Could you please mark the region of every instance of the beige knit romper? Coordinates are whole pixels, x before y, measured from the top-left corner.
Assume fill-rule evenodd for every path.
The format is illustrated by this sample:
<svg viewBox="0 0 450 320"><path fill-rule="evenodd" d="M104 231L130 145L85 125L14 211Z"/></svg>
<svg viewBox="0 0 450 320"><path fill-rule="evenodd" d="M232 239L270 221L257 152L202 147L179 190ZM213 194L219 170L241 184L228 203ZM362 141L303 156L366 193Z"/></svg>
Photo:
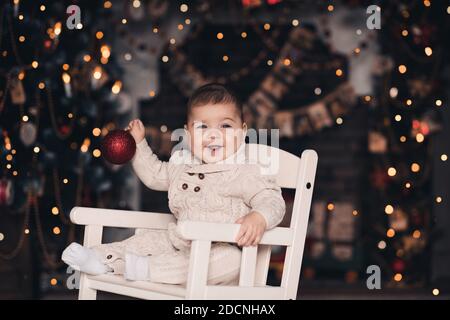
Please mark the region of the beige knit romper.
<svg viewBox="0 0 450 320"><path fill-rule="evenodd" d="M221 162L212 164L203 164L187 150L176 150L168 162L160 161L150 148L145 139L137 145L136 153L132 161L132 166L136 174L145 185L153 190L168 191L169 208L178 221L202 221L224 223L234 223L239 218L253 211L260 212L267 222L267 229L271 229L281 222L285 213L285 203L281 195L281 190L276 184L273 176L263 175L258 165L246 163L246 145L242 144L237 152L229 158ZM150 281L173 284L186 284L189 263L190 241L182 238L175 223L170 223L167 230L137 230L135 235L123 241L93 247L101 257L104 263L113 268L115 274L124 274L124 253L148 256ZM212 242L208 272L208 284L236 284L239 276L241 249L234 244Z"/></svg>

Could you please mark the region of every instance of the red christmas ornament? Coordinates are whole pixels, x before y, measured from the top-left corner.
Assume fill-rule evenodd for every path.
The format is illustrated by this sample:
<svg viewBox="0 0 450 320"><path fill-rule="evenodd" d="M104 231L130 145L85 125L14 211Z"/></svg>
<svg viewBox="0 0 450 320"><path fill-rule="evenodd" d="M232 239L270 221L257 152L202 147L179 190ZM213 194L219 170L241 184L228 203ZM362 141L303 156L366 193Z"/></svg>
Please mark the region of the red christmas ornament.
<svg viewBox="0 0 450 320"><path fill-rule="evenodd" d="M63 135L67 135L70 131L71 130L69 126L67 125L63 125L62 127L61 125L60 131Z"/></svg>
<svg viewBox="0 0 450 320"><path fill-rule="evenodd" d="M396 259L393 264L392 267L393 271L397 273L402 273L405 269L405 262L403 260L397 259Z"/></svg>
<svg viewBox="0 0 450 320"><path fill-rule="evenodd" d="M12 185L12 181L8 179L4 178L3 178L1 179L0 180L0 206L9 205L12 203L13 199L14 192Z"/></svg>
<svg viewBox="0 0 450 320"><path fill-rule="evenodd" d="M122 130L113 130L106 135L101 143L101 147L102 153L105 159L110 162L114 164L123 164L127 162L132 159L135 153L136 149L136 144L134 139L128 131Z"/></svg>
<svg viewBox="0 0 450 320"><path fill-rule="evenodd" d="M389 182L390 178L387 174L387 170L381 168L377 168L371 173L371 177L372 183L376 188L384 190Z"/></svg>

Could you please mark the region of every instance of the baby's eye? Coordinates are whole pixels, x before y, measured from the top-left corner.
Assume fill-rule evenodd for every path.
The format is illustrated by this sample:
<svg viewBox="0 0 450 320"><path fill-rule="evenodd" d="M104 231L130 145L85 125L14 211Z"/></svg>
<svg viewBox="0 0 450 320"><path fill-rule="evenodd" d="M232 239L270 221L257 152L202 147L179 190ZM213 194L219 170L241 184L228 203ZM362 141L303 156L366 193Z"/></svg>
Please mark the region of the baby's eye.
<svg viewBox="0 0 450 320"><path fill-rule="evenodd" d="M196 126L196 129L205 129L208 127L204 124L200 124Z"/></svg>
<svg viewBox="0 0 450 320"><path fill-rule="evenodd" d="M222 124L222 126L220 127L225 128L229 128L233 127L229 124Z"/></svg>

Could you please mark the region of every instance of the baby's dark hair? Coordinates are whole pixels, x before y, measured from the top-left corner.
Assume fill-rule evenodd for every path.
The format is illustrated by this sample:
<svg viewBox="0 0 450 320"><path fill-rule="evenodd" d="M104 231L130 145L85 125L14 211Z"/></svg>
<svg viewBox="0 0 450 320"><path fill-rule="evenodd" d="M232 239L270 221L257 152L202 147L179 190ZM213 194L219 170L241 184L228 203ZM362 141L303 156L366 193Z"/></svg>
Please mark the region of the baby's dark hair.
<svg viewBox="0 0 450 320"><path fill-rule="evenodd" d="M190 114L193 107L206 105L207 104L217 104L221 103L226 104L234 104L239 115L242 121L243 119L243 109L242 104L237 95L228 87L224 85L217 83L210 83L200 87L195 90L189 99L187 105L187 118L189 119Z"/></svg>

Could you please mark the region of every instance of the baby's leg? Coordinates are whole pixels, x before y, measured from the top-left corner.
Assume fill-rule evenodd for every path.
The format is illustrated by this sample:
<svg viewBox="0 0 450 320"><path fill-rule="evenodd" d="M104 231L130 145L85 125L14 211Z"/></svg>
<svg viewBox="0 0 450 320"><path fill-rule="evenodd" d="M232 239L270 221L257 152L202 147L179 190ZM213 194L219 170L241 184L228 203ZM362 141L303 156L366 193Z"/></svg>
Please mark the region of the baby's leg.
<svg viewBox="0 0 450 320"><path fill-rule="evenodd" d="M167 253L146 257L139 257L132 255L127 257L125 276L131 280L148 280L155 282L174 284L183 284L187 282L189 263L189 251L175 251L177 252ZM209 284L225 284L236 283L239 275L241 255L241 250L234 246L224 243L214 243L211 248L207 280Z"/></svg>
<svg viewBox="0 0 450 320"><path fill-rule="evenodd" d="M145 256L153 254L158 254L162 252L171 252L176 251L168 240L167 231L163 230L147 230L140 234L131 237L121 241L103 244L89 248L73 243L64 250L62 257L63 261L77 270L94 275L103 274L111 270L115 274L123 274L125 269L125 256L127 252L139 255Z"/></svg>
<svg viewBox="0 0 450 320"><path fill-rule="evenodd" d="M112 269L114 274L125 274L125 269L126 255L128 254L142 256L148 256L158 254L165 252L174 252L175 249L170 242L167 234L167 230L159 230L149 229L133 236L122 241L100 245L93 248L101 258L102 262L107 265Z"/></svg>
<svg viewBox="0 0 450 320"><path fill-rule="evenodd" d="M237 247L228 243L213 243L211 250L211 256L209 266L207 283L211 285L224 285L237 284L238 282L240 271L242 250Z"/></svg>

